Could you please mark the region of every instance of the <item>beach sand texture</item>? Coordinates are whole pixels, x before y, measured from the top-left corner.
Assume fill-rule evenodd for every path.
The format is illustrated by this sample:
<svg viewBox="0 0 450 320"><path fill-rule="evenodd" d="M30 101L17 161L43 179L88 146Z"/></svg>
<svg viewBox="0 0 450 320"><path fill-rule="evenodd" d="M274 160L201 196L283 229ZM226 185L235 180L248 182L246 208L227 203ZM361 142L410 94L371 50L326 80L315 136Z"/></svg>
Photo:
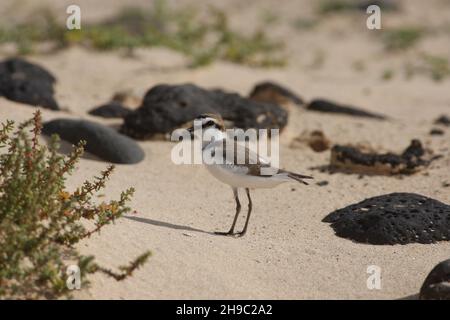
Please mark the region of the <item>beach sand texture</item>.
<svg viewBox="0 0 450 320"><path fill-rule="evenodd" d="M128 280L117 282L102 275L93 275L91 287L76 293L76 298L104 299L398 299L417 294L427 274L438 262L450 258L450 243L394 245L380 246L360 244L336 236L329 224L320 222L326 215L335 210L370 197L393 192L415 192L450 204L450 188L441 184L450 181L450 129L441 136L429 136L435 118L443 114L450 115L450 78L437 83L423 74L406 80L401 71L405 61L414 60L413 53L386 53L374 32L365 28L365 15L337 15L323 20L313 30L299 31L290 26L291 19L312 14L314 1L283 1L281 6L276 0L242 2L234 0L216 3L229 12L234 26L244 29L265 10L273 9L282 21L273 27L271 35L286 40L289 64L286 68L258 69L218 61L204 68L187 69L182 55L163 48L137 49L135 58L124 57L121 52L98 52L75 47L49 55L33 55L26 58L45 67L57 77L56 97L64 111L42 110L44 121L60 117L88 119L113 126L121 122L89 116L86 111L109 100L115 91L130 89L142 93L159 83L179 84L190 82L206 88L217 87L247 95L257 82L271 80L287 86L306 100L322 97L390 116L386 121L310 112L298 108L291 111L288 126L281 136L281 167L314 176L316 182L327 180L330 184L320 187L313 182L309 187L294 182L284 184L274 189L252 191L253 211L247 235L241 239L217 236L211 232L228 230L234 215L234 202L230 188L216 180L200 165L174 165L169 156L174 143L163 141L139 141L147 157L137 165L118 165L105 190L107 197L117 197L121 190L132 185L137 190L130 206L138 213L126 216L79 245L81 252L95 255L101 265L120 266L149 248L154 255ZM329 173L311 169L329 163L330 152L316 153L309 148L289 149L290 141L302 131L320 129L335 143L368 143L378 150L401 152L415 137L441 157L425 170L409 176L365 176L359 179L357 174ZM418 24L439 28L450 25L450 16L443 14L450 6L447 1L402 1L403 13L383 16L384 25ZM449 32L431 32L413 49L450 57ZM88 156L78 164L78 171L68 181L68 188L75 187L105 168L107 163ZM102 19L123 5L119 1L79 1L87 20ZM33 107L0 98L0 119L24 120L32 117ZM381 290L369 290L366 285L368 265L381 266L382 286ZM383 80L382 75L385 69L399 70L390 81ZM0 12L6 12L15 1L1 1ZM33 7L32 1L22 1L24 10ZM58 1L57 8L64 8L71 1ZM363 61L364 68L354 68L355 61ZM317 55L323 55L323 63L317 67ZM147 1L126 1L145 6ZM247 203L243 192L241 197L244 210ZM6 58L8 53L0 51L0 58ZM243 224L243 214L238 225Z"/></svg>

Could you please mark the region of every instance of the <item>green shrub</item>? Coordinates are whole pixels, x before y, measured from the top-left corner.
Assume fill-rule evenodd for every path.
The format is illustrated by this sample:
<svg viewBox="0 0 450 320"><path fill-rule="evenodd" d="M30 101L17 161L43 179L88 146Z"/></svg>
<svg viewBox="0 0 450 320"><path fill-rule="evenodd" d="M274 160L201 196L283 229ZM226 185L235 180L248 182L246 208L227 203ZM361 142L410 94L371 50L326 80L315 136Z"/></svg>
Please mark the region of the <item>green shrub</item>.
<svg viewBox="0 0 450 320"><path fill-rule="evenodd" d="M75 165L83 152L83 142L79 143L68 156L58 154L58 136L52 137L48 147L39 144L41 122L39 110L32 119L19 125L15 132L13 122L7 121L0 130L0 228L0 298L56 298L64 296L70 297L70 291L66 284L66 266L75 264L80 268L82 284L88 284L87 275L97 272L102 272L118 280L123 280L146 261L150 254L146 252L126 266L119 267L119 272L115 272L98 265L92 256L81 255L75 247L79 241L89 237L130 210L126 205L133 193L132 188L122 192L120 199L98 204L94 203L93 196L103 188L113 169L109 167L91 182L87 181L72 193L65 189L65 178L74 171ZM93 225L90 229L86 225Z"/></svg>
<svg viewBox="0 0 450 320"><path fill-rule="evenodd" d="M358 12L365 12L370 3L366 3L365 1L355 0L322 0L318 1L318 5L317 10L319 14L333 14L337 13ZM379 1L376 3L372 3L378 5L383 12L398 11L399 7L397 3L393 1Z"/></svg>
<svg viewBox="0 0 450 320"><path fill-rule="evenodd" d="M169 7L165 0L156 0L151 10L132 7L125 8L110 19L93 24L83 24L81 30L66 30L64 23L57 23L53 14L48 10L43 10L32 17L24 24L0 28L0 43L11 42L16 43L21 54L33 53L33 45L41 42L48 41L56 44L55 49L64 48L76 44L99 50L110 50L124 48L131 50L137 47L166 47L187 55L191 60L191 68L206 65L216 60L224 60L257 67L285 66L285 58L280 56L284 48L282 43L270 39L266 33L266 27L262 27L252 34L247 35L231 29L225 12L211 7L207 18L200 17L198 9L194 7L183 7L175 8Z"/></svg>
<svg viewBox="0 0 450 320"><path fill-rule="evenodd" d="M357 6L355 2L356 1L342 0L324 0L320 2L319 1L318 12L321 14L326 14L340 12L344 12L349 11L356 10Z"/></svg>
<svg viewBox="0 0 450 320"><path fill-rule="evenodd" d="M423 54L422 58L423 62L423 66L422 68L423 72L429 74L431 78L435 81L441 81L450 76L450 65L447 56L439 56L427 54Z"/></svg>
<svg viewBox="0 0 450 320"><path fill-rule="evenodd" d="M415 27L400 27L402 28L393 29L384 31L383 36L383 40L386 50L402 50L407 49L414 46L423 36L424 32L421 28Z"/></svg>
<svg viewBox="0 0 450 320"><path fill-rule="evenodd" d="M450 65L447 57L445 56L434 55L425 53L422 53L417 61L405 63L404 68L404 72L407 79L409 79L417 75L422 75L429 76L433 81L439 82L450 76Z"/></svg>
<svg viewBox="0 0 450 320"><path fill-rule="evenodd" d="M299 31L310 30L314 28L318 25L319 21L319 19L298 17L291 22L291 26L295 29Z"/></svg>
<svg viewBox="0 0 450 320"><path fill-rule="evenodd" d="M391 69L386 69L382 72L381 79L384 80L390 80L392 79L394 75L394 71Z"/></svg>

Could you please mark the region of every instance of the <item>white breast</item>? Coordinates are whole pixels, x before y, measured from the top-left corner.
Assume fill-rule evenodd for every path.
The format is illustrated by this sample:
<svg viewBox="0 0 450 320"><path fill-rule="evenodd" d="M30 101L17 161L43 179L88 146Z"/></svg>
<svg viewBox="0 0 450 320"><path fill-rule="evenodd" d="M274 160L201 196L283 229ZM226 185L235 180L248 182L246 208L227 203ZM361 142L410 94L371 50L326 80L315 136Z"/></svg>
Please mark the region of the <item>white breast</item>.
<svg viewBox="0 0 450 320"><path fill-rule="evenodd" d="M275 175L270 177L260 176L255 176L245 175L239 167L239 166L212 164L214 165L205 165L208 171L215 177L219 180L233 187L240 188L272 188L282 183L290 180L287 176L283 175Z"/></svg>

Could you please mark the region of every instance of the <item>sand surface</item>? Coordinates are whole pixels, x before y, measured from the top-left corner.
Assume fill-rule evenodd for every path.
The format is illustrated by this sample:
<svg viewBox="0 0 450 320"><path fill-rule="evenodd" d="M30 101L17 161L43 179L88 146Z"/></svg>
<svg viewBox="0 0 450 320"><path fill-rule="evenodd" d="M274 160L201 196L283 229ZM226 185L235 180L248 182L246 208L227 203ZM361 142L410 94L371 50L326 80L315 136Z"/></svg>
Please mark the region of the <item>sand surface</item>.
<svg viewBox="0 0 450 320"><path fill-rule="evenodd" d="M173 143L161 141L139 142L147 158L137 165L118 165L105 192L108 197L117 197L121 190L133 185L137 190L130 206L137 211L79 245L81 252L95 255L101 264L113 267L124 264L145 250L151 250L153 255L145 266L124 282L116 282L102 275L93 275L91 287L76 294L76 298L111 299L270 299L274 298L299 299L396 299L416 294L429 271L439 262L450 257L450 243L379 246L359 244L336 236L329 225L320 221L330 212L366 198L392 192L416 192L450 204L450 188L441 187L443 182L450 182L450 130L442 136L429 136L433 120L441 114L450 114L450 79L438 83L425 76L417 76L407 81L399 72L391 81L383 81L380 76L385 68L399 68L409 58L408 53L388 54L384 52L381 42L365 28L365 17L360 15L338 16L322 22L312 31L295 31L289 25L289 19L310 13L312 1L286 1L284 6L275 6L277 14L285 18L273 31L274 35L288 39L289 67L278 69L257 69L221 62L199 69L186 69L183 56L162 48L138 49L136 58L127 58L120 52L95 52L76 47L50 55L33 55L28 59L47 68L57 77L56 98L67 111L54 112L43 109L44 120L60 117L86 118L110 125L118 123L87 115L88 110L107 101L118 90L131 89L140 94L158 83L175 84L189 82L209 88L218 87L246 95L257 81L271 80L284 84L306 99L324 97L390 116L391 120L385 122L294 110L290 115L289 125L281 137L281 163L283 168L313 175L317 181L328 180L328 186L285 184L271 190L257 190L252 193L254 206L248 234L239 239L216 236L211 232L229 229L234 213L234 202L230 188L216 180L201 166L177 166L169 159ZM414 175L398 177L370 177L337 173L330 175L310 168L328 164L330 152L316 153L308 148L289 149L290 140L305 129L321 129L335 143L352 143L365 142L381 150L402 151L414 137L421 139L427 146L443 156L424 171ZM450 9L446 1L409 1L402 16L386 16L386 23L412 23L445 25L449 18L439 12ZM108 166L105 162L84 158L78 165L79 170L68 181L69 190ZM35 108L0 98L0 119L24 120L30 117ZM415 49L450 56L447 33L435 33L423 40ZM239 1L229 1L227 5L236 25L245 24L261 12L250 5L238 5ZM368 265L379 265L382 271L382 290L369 290L366 285ZM102 1L83 1L88 16L101 17ZM313 67L317 51L326 56L321 67ZM276 1L257 1L259 8L273 8ZM365 70L357 70L351 66L357 60L364 60ZM120 5L118 0L109 6L107 11ZM246 206L245 197L242 193L242 204ZM5 1L0 10L12 1Z"/></svg>

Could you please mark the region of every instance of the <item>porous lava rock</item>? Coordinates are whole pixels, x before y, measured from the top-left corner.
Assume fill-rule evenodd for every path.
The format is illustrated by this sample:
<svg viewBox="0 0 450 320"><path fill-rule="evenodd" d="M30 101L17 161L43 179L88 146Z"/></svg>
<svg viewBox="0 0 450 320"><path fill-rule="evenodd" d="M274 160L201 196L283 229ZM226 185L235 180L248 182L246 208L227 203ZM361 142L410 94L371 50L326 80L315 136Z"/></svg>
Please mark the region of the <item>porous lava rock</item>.
<svg viewBox="0 0 450 320"><path fill-rule="evenodd" d="M0 95L10 100L35 106L55 110L59 110L59 106L54 97L54 85L56 81L55 77L47 70L40 66L29 62L20 58L12 58L0 62Z"/></svg>
<svg viewBox="0 0 450 320"><path fill-rule="evenodd" d="M434 267L426 278L422 286L420 291L419 298L423 300L450 300L450 259L438 263L435 267Z"/></svg>
<svg viewBox="0 0 450 320"><path fill-rule="evenodd" d="M185 126L202 113L213 113L220 114L224 119L228 127L247 129L251 128L260 129L282 129L287 124L288 116L284 109L275 104L257 102L234 93L226 92L222 90L207 90L192 84L185 84L181 85L158 85L150 89L146 94L140 107L125 117L120 132L137 139L150 139L156 135L170 133L175 129Z"/></svg>
<svg viewBox="0 0 450 320"><path fill-rule="evenodd" d="M416 193L393 193L374 197L337 210L326 216L322 221L330 223L337 236L357 242L378 245L387 245L417 243L429 244L450 239L450 206L437 200Z"/></svg>
<svg viewBox="0 0 450 320"><path fill-rule="evenodd" d="M285 105L291 103L301 106L305 103L302 98L292 91L277 83L269 81L265 81L257 84L255 86L252 90L249 95L250 99L257 101L262 102L272 103L280 105Z"/></svg>
<svg viewBox="0 0 450 320"><path fill-rule="evenodd" d="M411 143L401 154L387 153L380 154L373 152L367 152L357 147L352 146L338 145L333 146L331 150L330 167L331 171L343 171L349 173L369 174L378 175L407 174L413 173L427 166L434 160L440 156L433 156L424 148L419 140L415 139L411 141Z"/></svg>

